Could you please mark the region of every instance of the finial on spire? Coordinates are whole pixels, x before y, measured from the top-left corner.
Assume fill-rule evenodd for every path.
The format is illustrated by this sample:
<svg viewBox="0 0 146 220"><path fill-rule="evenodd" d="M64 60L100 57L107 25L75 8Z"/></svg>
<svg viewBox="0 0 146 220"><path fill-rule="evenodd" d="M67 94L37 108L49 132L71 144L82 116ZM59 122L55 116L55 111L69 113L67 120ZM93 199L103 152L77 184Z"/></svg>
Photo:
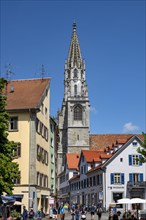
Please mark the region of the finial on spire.
<svg viewBox="0 0 146 220"><path fill-rule="evenodd" d="M74 20L73 25L73 31L76 31L76 22Z"/></svg>

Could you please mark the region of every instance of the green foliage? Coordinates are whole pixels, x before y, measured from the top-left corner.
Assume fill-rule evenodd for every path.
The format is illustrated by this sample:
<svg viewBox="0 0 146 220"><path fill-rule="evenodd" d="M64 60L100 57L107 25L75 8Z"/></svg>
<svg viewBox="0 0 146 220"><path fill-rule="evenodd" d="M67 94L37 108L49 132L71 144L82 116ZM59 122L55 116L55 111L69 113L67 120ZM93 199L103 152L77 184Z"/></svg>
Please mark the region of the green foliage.
<svg viewBox="0 0 146 220"><path fill-rule="evenodd" d="M141 146L141 148L140 146L137 150L137 152L141 154L143 156L139 159L142 163L146 163L146 133L143 132L142 135L143 133L144 140Z"/></svg>
<svg viewBox="0 0 146 220"><path fill-rule="evenodd" d="M17 218L21 217L21 214L15 210L11 211L11 217L13 218Z"/></svg>
<svg viewBox="0 0 146 220"><path fill-rule="evenodd" d="M14 185L14 180L19 177L19 171L18 164L15 162L13 162L12 153L15 148L16 150L16 144L13 142L8 140L8 131L9 119L9 115L6 111L5 109L6 105L6 95L3 95L4 89L5 85L6 87L7 82L5 79L1 78L0 79L0 195L2 195L4 193L10 194L11 196Z"/></svg>

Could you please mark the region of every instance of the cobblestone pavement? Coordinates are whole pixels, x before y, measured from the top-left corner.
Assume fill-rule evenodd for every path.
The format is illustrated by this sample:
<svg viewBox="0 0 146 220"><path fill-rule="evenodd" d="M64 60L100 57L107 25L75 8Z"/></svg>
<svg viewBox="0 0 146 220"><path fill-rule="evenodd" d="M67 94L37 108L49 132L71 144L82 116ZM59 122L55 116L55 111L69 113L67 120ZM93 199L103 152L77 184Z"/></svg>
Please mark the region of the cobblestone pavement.
<svg viewBox="0 0 146 220"><path fill-rule="evenodd" d="M101 220L108 220L108 213L102 213L102 215ZM70 213L66 213L65 216L65 220L71 220L71 214ZM91 220L91 216L90 213L87 213L86 216L86 220ZM96 213L94 219L94 220L98 220L98 217ZM49 216L47 216L47 217L42 220L48 220L49 218ZM60 220L59 216L58 219L59 220Z"/></svg>

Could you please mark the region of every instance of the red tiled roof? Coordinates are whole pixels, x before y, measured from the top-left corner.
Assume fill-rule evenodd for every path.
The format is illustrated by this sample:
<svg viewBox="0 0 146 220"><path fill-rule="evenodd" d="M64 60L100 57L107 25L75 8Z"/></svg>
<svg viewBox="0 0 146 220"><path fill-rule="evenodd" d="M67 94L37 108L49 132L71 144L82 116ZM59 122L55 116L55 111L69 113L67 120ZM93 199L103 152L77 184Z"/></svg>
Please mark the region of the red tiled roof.
<svg viewBox="0 0 146 220"><path fill-rule="evenodd" d="M109 159L112 155L113 154L108 154L104 153L106 154L100 154L100 158L103 159Z"/></svg>
<svg viewBox="0 0 146 220"><path fill-rule="evenodd" d="M68 169L76 169L77 170L78 169L78 165L80 156L80 154L68 153L66 155L67 161Z"/></svg>
<svg viewBox="0 0 146 220"><path fill-rule="evenodd" d="M127 141L127 139L119 139L119 137L116 141L116 144L125 144Z"/></svg>
<svg viewBox="0 0 146 220"><path fill-rule="evenodd" d="M91 134L90 137L90 150L94 150L92 151L99 150L103 150L106 148L104 147L111 146L113 144L115 144L117 140L125 140L123 141L130 139L134 134ZM138 136L143 140L143 136L140 134L136 134Z"/></svg>
<svg viewBox="0 0 146 220"><path fill-rule="evenodd" d="M95 162L101 162L100 155L101 154L97 151L86 150L82 150L82 152L87 162L89 163L94 161Z"/></svg>
<svg viewBox="0 0 146 220"><path fill-rule="evenodd" d="M49 78L44 78L46 79L39 79L23 80L9 81L6 88L5 89L4 94L8 95L7 96L7 104L6 108L7 110L30 109L37 108L41 99L42 96L45 90L49 84L50 80Z"/></svg>

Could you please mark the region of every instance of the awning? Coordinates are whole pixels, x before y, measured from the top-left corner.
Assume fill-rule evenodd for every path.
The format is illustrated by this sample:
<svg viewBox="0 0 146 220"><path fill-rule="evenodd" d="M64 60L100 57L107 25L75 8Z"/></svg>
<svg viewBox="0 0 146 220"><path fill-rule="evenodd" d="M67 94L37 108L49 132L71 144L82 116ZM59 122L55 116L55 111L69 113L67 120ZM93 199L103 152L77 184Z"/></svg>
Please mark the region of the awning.
<svg viewBox="0 0 146 220"><path fill-rule="evenodd" d="M16 199L22 199L23 198L23 194L15 194L12 196Z"/></svg>
<svg viewBox="0 0 146 220"><path fill-rule="evenodd" d="M1 195L2 202L7 205L13 204L14 203L16 199L12 196L7 196Z"/></svg>

